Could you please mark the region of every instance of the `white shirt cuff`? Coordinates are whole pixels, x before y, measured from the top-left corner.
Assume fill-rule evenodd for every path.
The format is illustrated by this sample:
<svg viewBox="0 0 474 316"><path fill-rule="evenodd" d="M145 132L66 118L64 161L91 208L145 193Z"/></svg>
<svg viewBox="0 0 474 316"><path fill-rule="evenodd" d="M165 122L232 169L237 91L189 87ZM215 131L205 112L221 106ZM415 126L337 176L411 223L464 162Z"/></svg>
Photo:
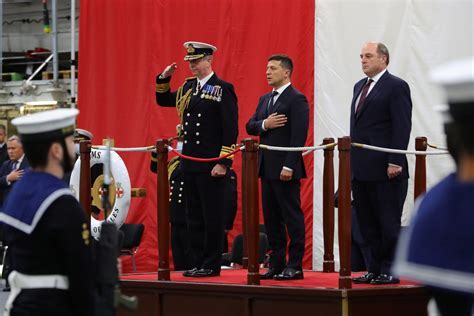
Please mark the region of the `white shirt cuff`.
<svg viewBox="0 0 474 316"><path fill-rule="evenodd" d="M266 120L264 119L262 122L262 123L261 127L263 131L267 131L267 129L266 129L264 124Z"/></svg>
<svg viewBox="0 0 474 316"><path fill-rule="evenodd" d="M293 172L293 169L283 166L283 169L287 171Z"/></svg>

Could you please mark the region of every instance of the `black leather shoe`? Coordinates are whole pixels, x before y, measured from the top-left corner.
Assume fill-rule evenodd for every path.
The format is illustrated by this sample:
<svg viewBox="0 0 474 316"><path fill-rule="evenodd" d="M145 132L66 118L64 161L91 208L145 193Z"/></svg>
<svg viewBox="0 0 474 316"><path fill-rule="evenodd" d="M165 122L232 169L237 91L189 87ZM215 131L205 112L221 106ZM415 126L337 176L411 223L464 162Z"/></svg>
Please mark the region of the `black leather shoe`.
<svg viewBox="0 0 474 316"><path fill-rule="evenodd" d="M283 270L284 269L280 269L270 268L266 273L262 274L260 274L260 279L263 280L269 279L273 279L274 276L281 273Z"/></svg>
<svg viewBox="0 0 474 316"><path fill-rule="evenodd" d="M218 276L220 275L220 271L219 270L207 269L199 269L194 273L193 277L205 277Z"/></svg>
<svg viewBox="0 0 474 316"><path fill-rule="evenodd" d="M400 280L399 279L387 274L381 274L376 278L374 279L369 283L374 284L380 285L393 284L399 284L400 282Z"/></svg>
<svg viewBox="0 0 474 316"><path fill-rule="evenodd" d="M11 290L11 288L10 287L6 287L1 290L4 292L10 292Z"/></svg>
<svg viewBox="0 0 474 316"><path fill-rule="evenodd" d="M194 269L187 270L183 272L183 276L188 277L193 277L195 273L200 269L196 268L192 268Z"/></svg>
<svg viewBox="0 0 474 316"><path fill-rule="evenodd" d="M371 272L369 272L363 275L352 279L353 282L357 284L367 284L372 283L370 282L378 277L379 276Z"/></svg>
<svg viewBox="0 0 474 316"><path fill-rule="evenodd" d="M302 279L304 278L303 271L292 268L285 268L281 273L274 276L274 279L279 280L291 280Z"/></svg>

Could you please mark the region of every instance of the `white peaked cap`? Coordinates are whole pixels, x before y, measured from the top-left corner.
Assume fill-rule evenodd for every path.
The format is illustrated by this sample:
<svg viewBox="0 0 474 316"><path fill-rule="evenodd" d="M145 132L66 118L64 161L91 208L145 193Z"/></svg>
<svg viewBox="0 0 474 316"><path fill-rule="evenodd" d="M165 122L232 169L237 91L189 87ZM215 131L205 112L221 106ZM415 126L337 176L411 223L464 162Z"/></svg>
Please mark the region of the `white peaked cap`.
<svg viewBox="0 0 474 316"><path fill-rule="evenodd" d="M12 124L16 127L21 137L23 142L28 141L43 140L56 139L60 139L73 134L76 118L79 113L78 109L67 109L57 109L45 111L19 117L12 120Z"/></svg>

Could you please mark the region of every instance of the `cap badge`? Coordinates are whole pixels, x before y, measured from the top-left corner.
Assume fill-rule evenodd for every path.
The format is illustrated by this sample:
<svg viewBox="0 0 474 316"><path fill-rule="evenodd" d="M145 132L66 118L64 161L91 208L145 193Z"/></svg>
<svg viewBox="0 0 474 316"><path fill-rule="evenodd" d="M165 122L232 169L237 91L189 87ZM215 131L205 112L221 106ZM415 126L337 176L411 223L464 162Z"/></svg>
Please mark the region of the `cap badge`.
<svg viewBox="0 0 474 316"><path fill-rule="evenodd" d="M195 53L195 49L192 44L189 44L187 48L187 52L191 54Z"/></svg>

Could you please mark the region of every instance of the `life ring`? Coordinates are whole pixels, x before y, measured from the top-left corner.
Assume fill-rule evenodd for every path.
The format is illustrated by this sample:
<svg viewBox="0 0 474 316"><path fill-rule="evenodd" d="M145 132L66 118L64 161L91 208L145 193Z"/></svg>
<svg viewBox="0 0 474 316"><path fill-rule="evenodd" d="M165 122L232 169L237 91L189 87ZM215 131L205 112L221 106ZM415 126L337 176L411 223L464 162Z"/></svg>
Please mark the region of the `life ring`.
<svg viewBox="0 0 474 316"><path fill-rule="evenodd" d="M112 206L112 211L107 218L107 222L115 223L118 229L121 227L127 217L130 205L131 195L131 187L130 178L125 164L119 155L115 152L111 151L110 156L111 166L112 182L109 188L109 198ZM101 193L103 181L103 165L105 161L105 150L100 150L92 149L90 157L91 175L91 182L92 186L91 191L92 199L91 203L93 208L97 208L101 213L103 218L103 212L101 204ZM81 161L78 157L71 174L70 183L70 187L77 199L79 199L80 189L80 173ZM92 235L95 239L99 239L100 235L100 230L103 220L91 217L91 231Z"/></svg>

